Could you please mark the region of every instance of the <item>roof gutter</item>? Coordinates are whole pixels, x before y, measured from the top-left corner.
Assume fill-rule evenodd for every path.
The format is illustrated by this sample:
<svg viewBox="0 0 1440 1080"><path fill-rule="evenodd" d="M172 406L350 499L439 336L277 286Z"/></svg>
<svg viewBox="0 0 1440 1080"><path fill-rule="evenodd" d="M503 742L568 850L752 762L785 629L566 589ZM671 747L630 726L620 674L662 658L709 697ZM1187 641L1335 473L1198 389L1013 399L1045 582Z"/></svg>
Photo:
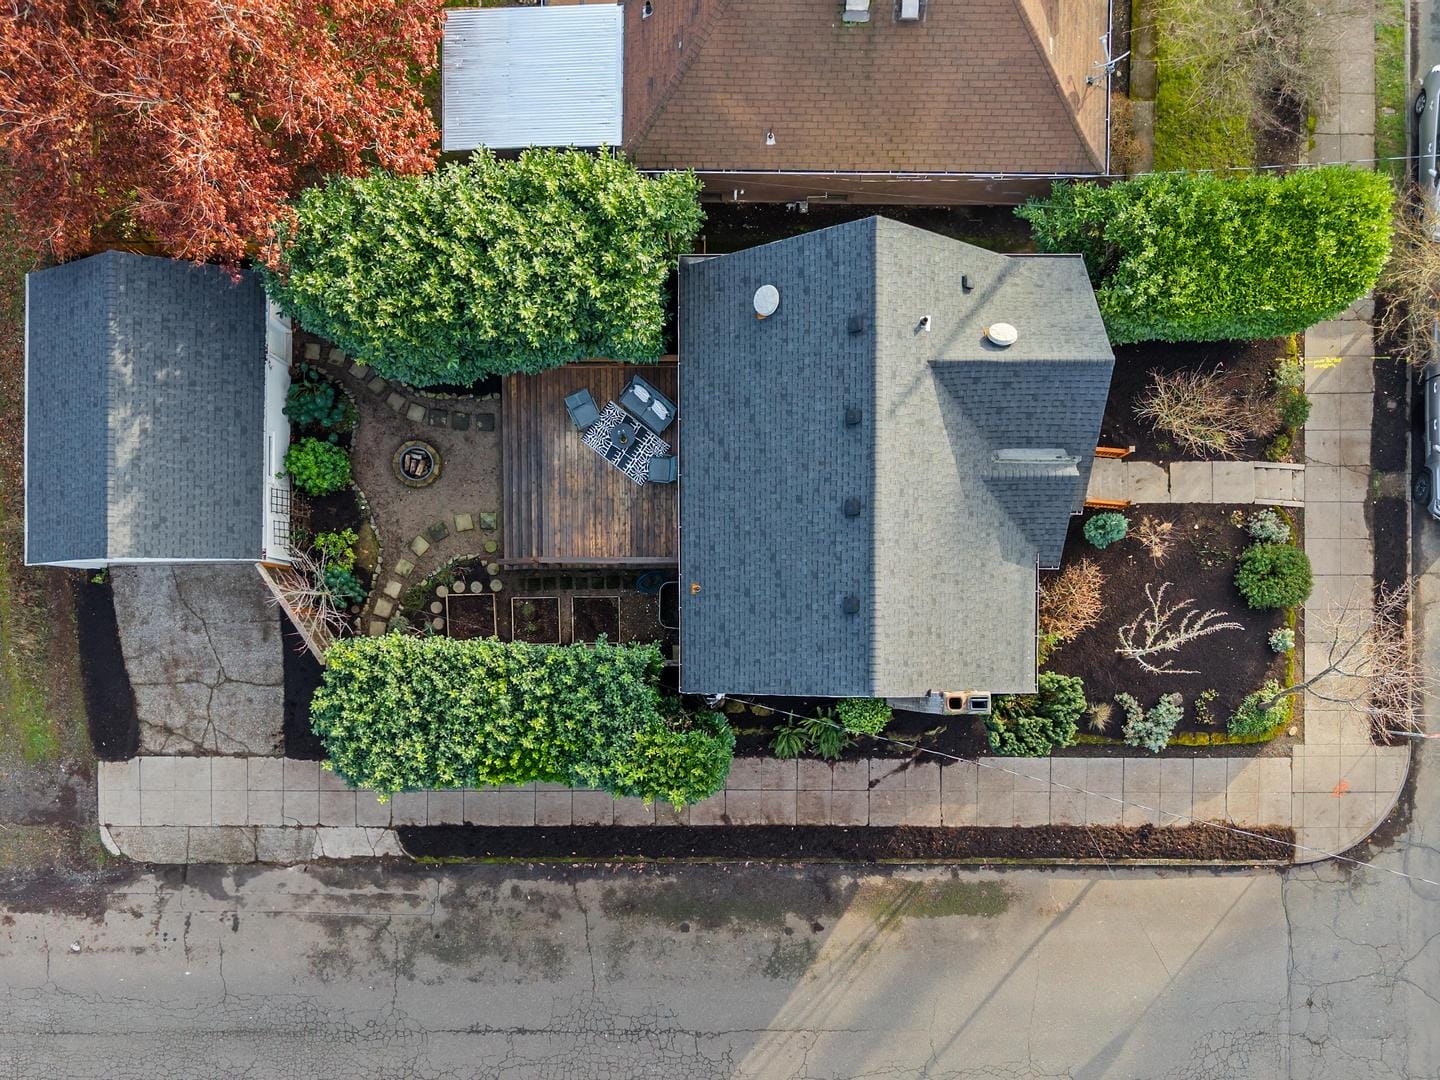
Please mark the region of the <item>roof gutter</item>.
<svg viewBox="0 0 1440 1080"><path fill-rule="evenodd" d="M700 166L685 166L700 176L769 176L824 177L882 181L923 182L939 179L970 179L991 181L1088 179L1103 176L1105 172L1066 172L1046 173L934 171L930 172L899 172L836 170L794 170L757 167L749 168L712 168ZM637 171L648 176L657 176L680 170L676 168L641 168ZM1109 107L1107 93L1107 124ZM1108 146L1106 167L1108 171Z"/></svg>

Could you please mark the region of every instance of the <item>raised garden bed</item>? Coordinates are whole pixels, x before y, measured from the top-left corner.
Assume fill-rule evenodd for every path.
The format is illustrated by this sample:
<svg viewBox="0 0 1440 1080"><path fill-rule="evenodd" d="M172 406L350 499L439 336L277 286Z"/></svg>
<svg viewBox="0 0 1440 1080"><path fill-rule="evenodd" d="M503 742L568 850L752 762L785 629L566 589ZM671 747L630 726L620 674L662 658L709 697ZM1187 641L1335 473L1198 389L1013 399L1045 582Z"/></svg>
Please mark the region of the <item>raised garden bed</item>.
<svg viewBox="0 0 1440 1080"><path fill-rule="evenodd" d="M603 635L608 641L615 642L620 640L620 615L619 598L614 596L594 596L572 595L573 642L593 642Z"/></svg>
<svg viewBox="0 0 1440 1080"><path fill-rule="evenodd" d="M1255 827L1242 834L1216 828L1195 825L1175 828L1086 826L1050 826L1033 828L778 826L643 826L525 827L439 826L398 828L399 839L406 852L417 858L714 859L836 861L1018 860L1111 859L1228 861L1247 863L1290 860L1295 836L1291 828Z"/></svg>
<svg viewBox="0 0 1440 1080"><path fill-rule="evenodd" d="M453 593L444 598L448 637L458 639L494 637L497 632L495 599L492 593Z"/></svg>
<svg viewBox="0 0 1440 1080"><path fill-rule="evenodd" d="M1151 373L1184 370L1207 372L1224 370L1226 385L1240 394L1267 391L1277 359L1285 356L1287 343L1284 338L1246 342L1174 343L1149 342L1115 348L1116 360L1101 429L1100 446L1135 447L1134 458L1149 461L1202 460L1210 459L1187 451L1167 433L1154 431L1149 422L1135 416L1135 406L1151 385ZM1235 456L1242 460L1263 460L1272 436L1248 439ZM1291 450L1291 458L1300 460L1304 440L1298 437Z"/></svg>
<svg viewBox="0 0 1440 1080"><path fill-rule="evenodd" d="M1164 695L1178 692L1184 696L1185 716L1176 731L1222 732L1226 721L1247 694L1271 679L1285 680L1289 657L1272 652L1267 640L1272 631L1287 624L1283 610L1250 610L1234 585L1237 556L1251 541L1232 521L1232 513L1251 514L1257 507L1190 504L1177 506L1156 505L1130 508L1131 536L1101 551L1084 541L1081 518L1073 520L1065 551L1065 564L1088 558L1104 573L1104 609L1096 625L1054 651L1045 667L1084 679L1087 699L1092 703L1110 701L1116 693L1127 692L1148 709ZM1243 628L1216 632L1152 659L1169 659L1176 671L1192 671L1196 674L1157 674L1145 670L1136 660L1118 655L1120 629L1148 609L1145 587L1155 590L1169 581L1165 601L1193 600L1190 610L1225 612L1224 622L1239 622ZM1145 516L1173 523L1171 547L1159 566L1133 536L1135 525ZM1217 723L1210 727L1196 720L1196 700L1208 689L1216 693L1208 705ZM1117 710L1108 735L1118 736L1121 722ZM1054 578L1054 571L1041 574L1042 584Z"/></svg>
<svg viewBox="0 0 1440 1080"><path fill-rule="evenodd" d="M511 597L511 620L512 640L538 644L555 644L560 642L560 628L559 599L553 597Z"/></svg>

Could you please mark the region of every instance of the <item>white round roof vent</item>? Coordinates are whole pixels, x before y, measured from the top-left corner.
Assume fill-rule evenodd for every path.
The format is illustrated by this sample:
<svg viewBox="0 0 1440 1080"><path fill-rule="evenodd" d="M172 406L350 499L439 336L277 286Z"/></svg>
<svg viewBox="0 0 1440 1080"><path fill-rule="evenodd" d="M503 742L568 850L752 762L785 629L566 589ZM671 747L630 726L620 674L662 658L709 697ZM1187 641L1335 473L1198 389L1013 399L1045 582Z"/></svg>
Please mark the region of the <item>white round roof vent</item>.
<svg viewBox="0 0 1440 1080"><path fill-rule="evenodd" d="M753 297L754 308L758 317L762 319L773 315L778 309L780 301L780 295L778 290L775 286L767 284L757 289Z"/></svg>
<svg viewBox="0 0 1440 1080"><path fill-rule="evenodd" d="M992 324L985 329L986 336L990 342L999 347L1007 347L1014 344L1018 339L1018 330L1012 325L1005 322L998 322Z"/></svg>

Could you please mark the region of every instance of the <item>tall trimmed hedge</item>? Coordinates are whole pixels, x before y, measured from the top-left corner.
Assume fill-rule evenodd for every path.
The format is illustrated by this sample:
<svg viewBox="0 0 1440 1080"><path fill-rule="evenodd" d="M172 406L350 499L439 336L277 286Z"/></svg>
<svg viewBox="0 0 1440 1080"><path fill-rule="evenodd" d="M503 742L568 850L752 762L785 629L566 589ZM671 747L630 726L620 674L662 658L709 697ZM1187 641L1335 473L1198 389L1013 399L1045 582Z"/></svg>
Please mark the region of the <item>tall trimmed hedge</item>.
<svg viewBox="0 0 1440 1080"><path fill-rule="evenodd" d="M550 781L606 790L615 795L664 800L682 808L722 788L733 756L734 736L723 716L712 713L683 715L674 699L662 699L657 686L663 657L654 645L542 646L482 639L464 641L393 634L379 637L342 639L330 646L323 681L312 699L310 717L335 772L352 784L382 792Z"/></svg>
<svg viewBox="0 0 1440 1080"><path fill-rule="evenodd" d="M1109 334L1114 343L1268 338L1298 332L1341 311L1372 288L1389 251L1392 191L1386 175L1342 165L1279 174L1258 174L1224 179L1210 174L1154 173L1106 186L1088 182L1055 184L1048 199L1032 200L1016 212L1030 223L1041 251L1083 254Z"/></svg>
<svg viewBox="0 0 1440 1080"><path fill-rule="evenodd" d="M513 161L500 161L487 151L425 175L401 176L378 171L364 177L338 177L303 192L294 204L294 218L277 225L280 272L261 271L266 290L304 329L331 340L387 377L417 386L472 383L486 375L537 371L569 361L594 357L643 362L662 353L665 316L663 289L678 254L688 249L704 217L698 203L699 181L689 172L646 178L619 156L569 151L529 150Z"/></svg>

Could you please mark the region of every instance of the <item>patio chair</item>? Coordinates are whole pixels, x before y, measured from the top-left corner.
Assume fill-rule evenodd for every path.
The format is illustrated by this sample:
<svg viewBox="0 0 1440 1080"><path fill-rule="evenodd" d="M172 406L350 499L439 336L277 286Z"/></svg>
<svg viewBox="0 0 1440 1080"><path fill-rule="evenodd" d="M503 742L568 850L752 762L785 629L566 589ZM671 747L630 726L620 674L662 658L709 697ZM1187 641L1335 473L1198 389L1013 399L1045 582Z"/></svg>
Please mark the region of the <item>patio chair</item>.
<svg viewBox="0 0 1440 1080"><path fill-rule="evenodd" d="M584 432L600 419L600 413L592 396L588 389L581 389L564 398L568 414L578 431Z"/></svg>
<svg viewBox="0 0 1440 1080"><path fill-rule="evenodd" d="M655 483L674 483L677 478L677 461L673 455L651 457L648 462L648 481Z"/></svg>

